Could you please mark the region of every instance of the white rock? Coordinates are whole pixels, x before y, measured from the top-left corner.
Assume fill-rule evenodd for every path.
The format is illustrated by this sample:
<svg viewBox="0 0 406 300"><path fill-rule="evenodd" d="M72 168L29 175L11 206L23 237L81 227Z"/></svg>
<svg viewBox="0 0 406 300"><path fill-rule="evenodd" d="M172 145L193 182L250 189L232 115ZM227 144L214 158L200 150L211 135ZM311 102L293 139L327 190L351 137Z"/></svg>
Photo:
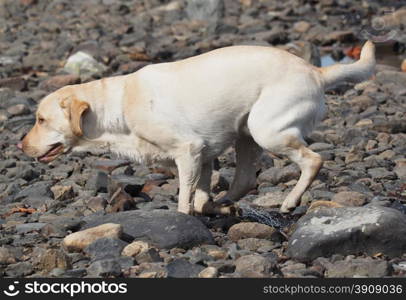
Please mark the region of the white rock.
<svg viewBox="0 0 406 300"><path fill-rule="evenodd" d="M123 225L111 223L107 223L81 231L73 233L65 237L63 241L63 246L70 252L77 252L82 250L92 243L98 239L103 238L114 238L118 239L121 237L123 229L122 226Z"/></svg>
<svg viewBox="0 0 406 300"><path fill-rule="evenodd" d="M107 67L95 60L92 56L85 52L79 51L69 57L64 67L65 71L71 74L78 75L90 75L103 72L107 69Z"/></svg>

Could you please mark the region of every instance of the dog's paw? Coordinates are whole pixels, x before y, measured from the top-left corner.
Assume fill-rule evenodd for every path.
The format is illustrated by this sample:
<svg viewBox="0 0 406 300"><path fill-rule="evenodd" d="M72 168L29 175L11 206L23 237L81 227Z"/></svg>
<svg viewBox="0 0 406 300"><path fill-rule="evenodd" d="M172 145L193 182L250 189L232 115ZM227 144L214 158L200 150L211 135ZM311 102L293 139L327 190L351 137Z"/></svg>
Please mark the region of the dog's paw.
<svg viewBox="0 0 406 300"><path fill-rule="evenodd" d="M219 199L214 202L215 205L220 207L231 206L235 204L235 202L230 199L226 197L223 197Z"/></svg>
<svg viewBox="0 0 406 300"><path fill-rule="evenodd" d="M179 209L178 207L178 212L183 213L189 215L193 215L194 213L193 209L190 207L180 207Z"/></svg>
<svg viewBox="0 0 406 300"><path fill-rule="evenodd" d="M286 205L282 204L282 206L280 208L279 212L282 213L287 214L292 212L296 207L296 205Z"/></svg>

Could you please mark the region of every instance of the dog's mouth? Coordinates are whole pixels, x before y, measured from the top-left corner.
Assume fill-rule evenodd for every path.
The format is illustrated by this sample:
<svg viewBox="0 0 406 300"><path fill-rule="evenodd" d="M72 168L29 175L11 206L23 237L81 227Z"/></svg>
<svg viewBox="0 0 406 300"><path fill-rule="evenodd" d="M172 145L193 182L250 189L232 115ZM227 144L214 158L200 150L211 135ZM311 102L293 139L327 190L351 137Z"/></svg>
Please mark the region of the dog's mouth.
<svg viewBox="0 0 406 300"><path fill-rule="evenodd" d="M38 161L46 163L51 161L53 160L61 154L64 150L64 145L61 143L56 143L50 146L52 147L43 155L37 158L38 160Z"/></svg>

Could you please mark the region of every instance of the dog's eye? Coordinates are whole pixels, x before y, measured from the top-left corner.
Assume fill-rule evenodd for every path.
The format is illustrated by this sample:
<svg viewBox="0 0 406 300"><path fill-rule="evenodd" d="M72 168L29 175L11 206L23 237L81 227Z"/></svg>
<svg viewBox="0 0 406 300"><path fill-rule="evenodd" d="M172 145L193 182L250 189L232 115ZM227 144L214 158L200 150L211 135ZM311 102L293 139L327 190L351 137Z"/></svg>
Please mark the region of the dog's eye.
<svg viewBox="0 0 406 300"><path fill-rule="evenodd" d="M38 124L43 124L45 121L45 119L41 117L39 117L38 120Z"/></svg>

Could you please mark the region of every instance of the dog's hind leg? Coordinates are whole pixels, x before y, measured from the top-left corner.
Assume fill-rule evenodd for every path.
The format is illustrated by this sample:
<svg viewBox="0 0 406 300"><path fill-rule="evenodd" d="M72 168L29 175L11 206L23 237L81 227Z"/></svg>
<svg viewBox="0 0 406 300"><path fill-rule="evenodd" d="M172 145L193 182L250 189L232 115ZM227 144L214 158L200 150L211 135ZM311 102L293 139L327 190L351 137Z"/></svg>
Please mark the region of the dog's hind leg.
<svg viewBox="0 0 406 300"><path fill-rule="evenodd" d="M286 155L294 162L298 164L301 170L301 174L299 179L297 183L290 193L287 196L282 204L280 211L283 212L288 212L295 208L300 202L301 197L306 190L311 184L318 173L321 167L323 162L321 156L308 148L305 145L301 140L294 137L287 137L286 142L286 146L282 154Z"/></svg>
<svg viewBox="0 0 406 300"><path fill-rule="evenodd" d="M280 209L281 212L288 212L294 209L299 203L302 195L311 184L313 180L318 173L322 165L322 159L320 155L307 148L305 143L302 137L292 133L288 130L277 134L274 133L267 139L260 135L254 136L259 144L266 149L272 152L288 156L287 157L292 161L298 164L301 170L301 175L297 183L290 193L286 197Z"/></svg>
<svg viewBox="0 0 406 300"><path fill-rule="evenodd" d="M227 194L222 198L215 202L218 204L226 205L239 200L242 197L248 193L248 192L256 187L256 176L257 168L256 164L258 157L262 151L262 150L255 142L250 136L242 136L237 139L235 144L236 156L236 170L234 178L230 188Z"/></svg>
<svg viewBox="0 0 406 300"><path fill-rule="evenodd" d="M288 212L296 207L300 201L302 195L311 184L320 169L322 165L322 160L320 155L307 148L303 136L303 132L310 132L316 121L319 113L318 98L314 97L304 98L297 94L289 95L281 95L279 101L287 104L278 110L271 106L269 101L272 97L265 98L260 99L254 106L248 118L248 125L250 132L256 143L266 150L273 153L285 155L292 161L298 164L301 170L301 175L296 185L290 193L288 194L281 207L281 212Z"/></svg>

